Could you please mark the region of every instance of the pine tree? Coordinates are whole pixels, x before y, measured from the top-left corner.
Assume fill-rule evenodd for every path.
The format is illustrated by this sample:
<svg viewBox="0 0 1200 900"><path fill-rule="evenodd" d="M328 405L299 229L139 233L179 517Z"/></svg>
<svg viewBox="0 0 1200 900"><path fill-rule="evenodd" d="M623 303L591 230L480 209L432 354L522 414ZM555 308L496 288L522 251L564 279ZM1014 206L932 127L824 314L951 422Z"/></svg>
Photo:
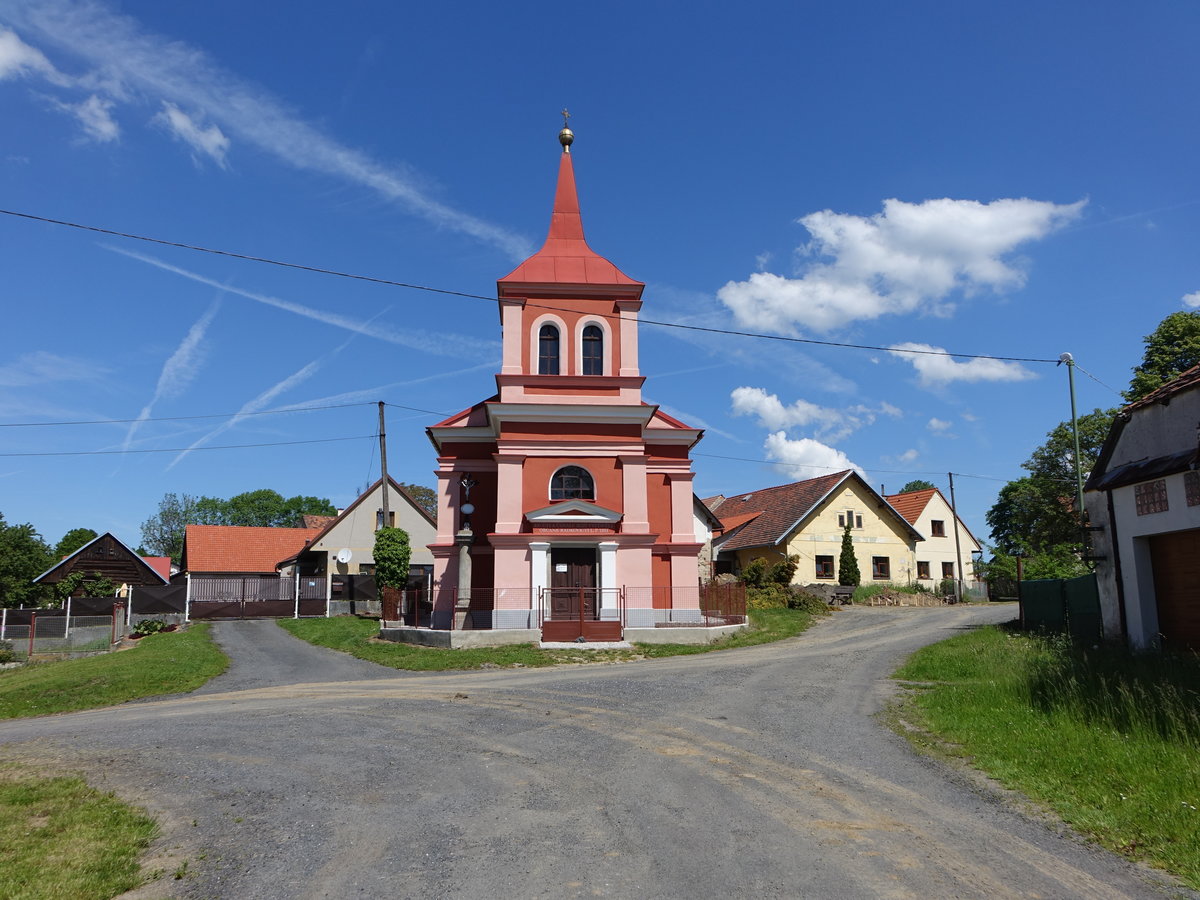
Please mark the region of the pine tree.
<svg viewBox="0 0 1200 900"><path fill-rule="evenodd" d="M851 527L848 522L844 529L839 560L839 584L843 586L858 586L861 581L861 577L857 560L853 545L851 533Z"/></svg>

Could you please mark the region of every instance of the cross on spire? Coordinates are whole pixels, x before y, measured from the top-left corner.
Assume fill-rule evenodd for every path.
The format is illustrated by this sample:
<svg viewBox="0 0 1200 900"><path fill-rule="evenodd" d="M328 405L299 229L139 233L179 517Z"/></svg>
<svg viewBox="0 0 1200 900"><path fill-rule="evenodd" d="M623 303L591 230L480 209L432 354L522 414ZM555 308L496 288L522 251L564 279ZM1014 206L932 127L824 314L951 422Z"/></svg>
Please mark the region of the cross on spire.
<svg viewBox="0 0 1200 900"><path fill-rule="evenodd" d="M571 115L566 107L560 112L564 119L564 127L568 127L568 120L571 116Z"/></svg>

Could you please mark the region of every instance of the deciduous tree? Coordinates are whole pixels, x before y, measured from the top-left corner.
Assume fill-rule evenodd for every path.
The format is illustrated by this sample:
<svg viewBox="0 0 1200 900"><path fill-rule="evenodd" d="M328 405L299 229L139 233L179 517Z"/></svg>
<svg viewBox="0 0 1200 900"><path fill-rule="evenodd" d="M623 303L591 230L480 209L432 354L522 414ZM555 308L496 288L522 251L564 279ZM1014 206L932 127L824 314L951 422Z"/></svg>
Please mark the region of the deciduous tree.
<svg viewBox="0 0 1200 900"><path fill-rule="evenodd" d="M76 528L67 532L60 540L54 549L54 557L59 560L74 553L98 536L97 532L89 528Z"/></svg>
<svg viewBox="0 0 1200 900"><path fill-rule="evenodd" d="M910 481L901 488L899 493L907 493L922 490L926 490L936 488L933 483L923 479L915 479Z"/></svg>
<svg viewBox="0 0 1200 900"><path fill-rule="evenodd" d="M425 486L407 483L400 483L400 485L418 505L422 507L430 516L436 519L437 513L437 495L433 490Z"/></svg>
<svg viewBox="0 0 1200 900"><path fill-rule="evenodd" d="M53 552L31 524L8 525L0 513L0 607L38 606L50 593L45 586L33 584L32 579L46 571L54 562Z"/></svg>
<svg viewBox="0 0 1200 900"><path fill-rule="evenodd" d="M1179 311L1168 315L1151 334L1144 337L1145 348L1142 363L1133 369L1133 376L1128 389L1124 394L1126 400L1131 402L1139 399L1177 376L1184 371L1200 363L1200 312Z"/></svg>

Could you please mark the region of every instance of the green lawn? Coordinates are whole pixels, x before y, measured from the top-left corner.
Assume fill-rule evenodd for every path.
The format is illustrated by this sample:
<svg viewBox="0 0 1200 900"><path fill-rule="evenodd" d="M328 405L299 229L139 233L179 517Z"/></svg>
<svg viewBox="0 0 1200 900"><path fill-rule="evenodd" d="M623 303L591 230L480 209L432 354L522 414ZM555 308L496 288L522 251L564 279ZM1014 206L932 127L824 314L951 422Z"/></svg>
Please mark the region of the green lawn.
<svg viewBox="0 0 1200 900"><path fill-rule="evenodd" d="M143 697L192 691L226 669L229 660L210 639L208 624L194 624L182 631L152 635L141 639L134 648L98 656L37 663L0 673L0 719L82 710L112 705Z"/></svg>
<svg viewBox="0 0 1200 900"><path fill-rule="evenodd" d="M375 640L379 630L378 620L350 617L277 620L279 625L294 635L313 644L342 651L357 657L397 669L424 671L458 669L477 669L485 666L516 667L540 667L567 663L616 661L684 655L753 645L791 637L807 629L814 619L813 614L800 610L769 609L750 611L751 627L717 643L705 645L638 645L632 650L540 650L533 643L506 647L446 650Z"/></svg>
<svg viewBox="0 0 1200 900"><path fill-rule="evenodd" d="M963 755L988 774L1050 808L1072 826L1108 848L1168 869L1194 888L1200 888L1200 657L1162 654L1134 655L1119 649L1079 649L1060 639L1023 635L990 626L926 648L913 655L895 677L919 683L901 712L939 737L938 748Z"/></svg>
<svg viewBox="0 0 1200 900"><path fill-rule="evenodd" d="M112 796L90 788L78 777L39 777L10 765L0 766L0 895L9 900L32 900L70 898L110 898L138 886L143 880L138 859L155 834L155 825L149 817Z"/></svg>

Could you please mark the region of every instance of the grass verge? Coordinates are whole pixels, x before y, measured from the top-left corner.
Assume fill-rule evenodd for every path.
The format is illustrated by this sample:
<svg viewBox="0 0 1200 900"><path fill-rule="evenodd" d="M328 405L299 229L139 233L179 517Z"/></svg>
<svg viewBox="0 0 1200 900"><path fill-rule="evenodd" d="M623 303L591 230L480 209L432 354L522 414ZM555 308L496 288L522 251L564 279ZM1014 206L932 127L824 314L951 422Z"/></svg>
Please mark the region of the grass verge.
<svg viewBox="0 0 1200 900"><path fill-rule="evenodd" d="M0 893L12 900L39 900L43 898L109 898L137 887L143 880L138 860L155 834L155 824L147 815L107 794L92 789L78 777L39 777L10 764L0 766L0 885Z"/></svg>
<svg viewBox="0 0 1200 900"><path fill-rule="evenodd" d="M1191 888L1200 888L1200 688L1200 657L1159 654L1136 655L1113 648L1082 649L1059 639L1018 634L990 626L923 649L912 656L895 677L918 683L900 712L942 740L940 748L967 757L984 772L1046 806L1079 831L1111 850L1154 864L1181 877Z"/></svg>
<svg viewBox="0 0 1200 900"><path fill-rule="evenodd" d="M362 659L398 669L424 671L502 667L536 667L587 662L612 662L693 654L777 641L801 633L811 625L816 616L803 610L768 609L750 611L751 627L714 644L700 645L667 644L663 645L638 644L633 650L541 650L532 644L487 648L447 650L374 640L380 630L378 620L350 617L276 620L279 625L297 637L313 644L345 652Z"/></svg>
<svg viewBox="0 0 1200 900"><path fill-rule="evenodd" d="M0 673L0 718L13 718L104 707L143 697L192 691L226 669L228 659L211 640L207 623L196 623L183 631L152 635L142 638L134 648L100 656L35 663Z"/></svg>

